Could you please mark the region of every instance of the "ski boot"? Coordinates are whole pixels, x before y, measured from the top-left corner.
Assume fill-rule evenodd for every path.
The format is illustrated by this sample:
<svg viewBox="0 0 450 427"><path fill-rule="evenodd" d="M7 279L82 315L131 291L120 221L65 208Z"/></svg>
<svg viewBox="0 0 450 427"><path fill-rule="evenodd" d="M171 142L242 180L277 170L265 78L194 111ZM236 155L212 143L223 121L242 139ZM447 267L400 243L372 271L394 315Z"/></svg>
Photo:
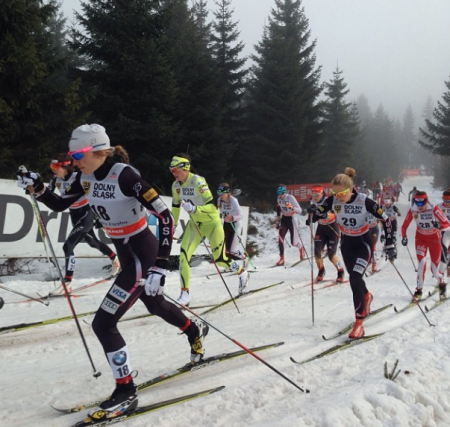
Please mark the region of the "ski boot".
<svg viewBox="0 0 450 427"><path fill-rule="evenodd" d="M244 293L247 290L249 277L249 273L245 270L243 268L239 269L242 271L238 272L239 286L239 293L240 295Z"/></svg>
<svg viewBox="0 0 450 427"><path fill-rule="evenodd" d="M280 255L280 259L277 261L276 266L284 266L284 256L282 255Z"/></svg>
<svg viewBox="0 0 450 427"><path fill-rule="evenodd" d="M111 396L97 407L90 410L88 414L91 419L97 421L104 419L105 420L112 419L136 408L138 404L137 388L129 374L129 376L117 381L128 380L130 381L126 383L116 383L116 387Z"/></svg>
<svg viewBox="0 0 450 427"><path fill-rule="evenodd" d="M422 289L417 287L415 290L414 295L412 299L412 302L417 301L422 299L423 292Z"/></svg>
<svg viewBox="0 0 450 427"><path fill-rule="evenodd" d="M342 268L338 270L338 272L336 282L338 283L342 283L344 280L344 269Z"/></svg>
<svg viewBox="0 0 450 427"><path fill-rule="evenodd" d="M198 363L203 359L204 355L203 341L209 331L209 326L202 322L192 322L191 325L193 325L197 328L197 332L193 338L187 336L191 347L191 353L190 360L192 364Z"/></svg>
<svg viewBox="0 0 450 427"><path fill-rule="evenodd" d="M319 283L323 281L324 277L326 272L324 267L323 267L319 269L318 274L316 278L316 282Z"/></svg>
<svg viewBox="0 0 450 427"><path fill-rule="evenodd" d="M373 295L369 292L367 292L364 297L364 306L363 311L360 315L364 318L370 314L371 303L373 300Z"/></svg>
<svg viewBox="0 0 450 427"><path fill-rule="evenodd" d="M181 288L181 292L179 298L178 296L177 302L181 305L189 306L190 298L189 289L187 288Z"/></svg>
<svg viewBox="0 0 450 427"><path fill-rule="evenodd" d="M299 248L299 254L300 260L302 260L306 259L306 252L304 247L302 246L303 247Z"/></svg>
<svg viewBox="0 0 450 427"><path fill-rule="evenodd" d="M445 300L447 298L446 291L446 283L440 283L439 286L439 299L441 300Z"/></svg>
<svg viewBox="0 0 450 427"><path fill-rule="evenodd" d="M349 335L350 340L351 339L359 339L363 337L365 332L364 333L363 322L363 318L356 317L353 327Z"/></svg>

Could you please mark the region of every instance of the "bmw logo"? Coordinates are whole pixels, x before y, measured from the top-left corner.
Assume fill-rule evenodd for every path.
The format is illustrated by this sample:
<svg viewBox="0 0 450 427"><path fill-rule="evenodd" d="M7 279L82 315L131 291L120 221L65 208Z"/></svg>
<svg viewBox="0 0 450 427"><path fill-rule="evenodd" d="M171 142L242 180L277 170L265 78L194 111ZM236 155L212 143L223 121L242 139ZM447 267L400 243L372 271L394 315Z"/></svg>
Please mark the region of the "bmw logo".
<svg viewBox="0 0 450 427"><path fill-rule="evenodd" d="M127 355L125 351L120 351L115 354L114 355L112 359L113 363L118 366L122 365L126 362L127 358Z"/></svg>

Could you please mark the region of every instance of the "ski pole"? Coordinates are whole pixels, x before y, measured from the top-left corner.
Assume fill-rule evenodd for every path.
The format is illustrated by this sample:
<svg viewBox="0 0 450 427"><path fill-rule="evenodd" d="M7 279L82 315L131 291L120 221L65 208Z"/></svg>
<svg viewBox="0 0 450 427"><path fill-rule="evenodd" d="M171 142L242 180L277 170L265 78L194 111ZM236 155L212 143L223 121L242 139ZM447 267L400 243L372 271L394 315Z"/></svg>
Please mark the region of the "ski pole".
<svg viewBox="0 0 450 427"><path fill-rule="evenodd" d="M54 273L53 275L55 265L54 263L55 261L51 259L50 255L49 254L47 246L46 241L48 238L48 234L47 236L45 226L43 223L42 216L41 218L39 217L36 204L33 198L31 196L31 202L34 214L37 222L39 234L40 234L42 242L43 243L50 269L51 275L54 279Z"/></svg>
<svg viewBox="0 0 450 427"><path fill-rule="evenodd" d="M406 248L407 250L412 263L415 270L416 273L418 270L416 266L412 256L411 254L408 246L406 246Z"/></svg>
<svg viewBox="0 0 450 427"><path fill-rule="evenodd" d="M240 311L232 294L231 293L229 288L222 274L219 269L215 260L211 252L207 246L205 242L198 226L194 220L191 214L188 212L189 217L195 228L200 237L201 241L203 242L204 246L208 253L220 277L224 285L238 312L239 313L241 312Z"/></svg>
<svg viewBox="0 0 450 427"><path fill-rule="evenodd" d="M249 255L240 237L236 232L236 230L234 226L233 222L230 222L232 228L233 228L235 235L238 239L242 247L243 248L249 262L253 268L253 270L256 270L256 268L253 264Z"/></svg>
<svg viewBox="0 0 450 427"><path fill-rule="evenodd" d="M34 301L38 302L47 306L49 305L49 302L47 301L43 301L41 300L30 296L14 290L7 287L1 284L0 283L0 288L5 290L16 294L24 297L33 301Z"/></svg>
<svg viewBox="0 0 450 427"><path fill-rule="evenodd" d="M82 341L90 362L94 372L93 377L98 378L101 374L101 372L97 371L95 367L94 363L89 350L83 333L76 314L74 307L70 298L68 290L63 278L59 265L56 260L56 256L53 247L49 238L48 234L40 209L38 205L33 186L29 186L28 188L31 198L35 204L36 208L37 217L40 223L44 233L47 237L47 240L50 251L55 262L57 271L59 275L64 291L67 300L73 317Z"/></svg>
<svg viewBox="0 0 450 427"><path fill-rule="evenodd" d="M190 308L179 303L168 295L164 294L166 298L170 299L174 303L178 305L192 314L210 327L212 328L229 340L238 346L279 375L294 386L301 391L305 393L311 392L307 389L303 389L294 382L279 371L263 359L258 355L235 339L229 336L219 329L207 321L202 317L196 313Z"/></svg>
<svg viewBox="0 0 450 427"><path fill-rule="evenodd" d="M312 324L314 327L314 283L313 262L311 262L311 296L312 316ZM311 244L311 253L314 254L314 236L313 229L312 214L310 214L310 224Z"/></svg>
<svg viewBox="0 0 450 427"><path fill-rule="evenodd" d="M297 226L296 230L297 232L297 236L298 236L301 243L305 251L306 256L312 268L312 266L313 260L311 259L306 251L306 248L303 241Z"/></svg>
<svg viewBox="0 0 450 427"><path fill-rule="evenodd" d="M430 327L435 325L431 323L425 313L420 304L418 300L414 295L408 286L406 282L400 273L398 269L395 265L393 261L394 260L389 259L389 260L397 272L402 281L408 290L412 298L412 301L416 303L423 315L427 321Z"/></svg>

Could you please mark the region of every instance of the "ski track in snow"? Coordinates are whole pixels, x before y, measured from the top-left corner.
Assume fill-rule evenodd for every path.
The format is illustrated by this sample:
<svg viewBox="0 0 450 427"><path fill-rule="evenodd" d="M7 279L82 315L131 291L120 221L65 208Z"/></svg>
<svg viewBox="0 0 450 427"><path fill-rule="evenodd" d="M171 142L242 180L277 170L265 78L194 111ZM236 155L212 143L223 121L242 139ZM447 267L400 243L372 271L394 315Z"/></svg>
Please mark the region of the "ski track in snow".
<svg viewBox="0 0 450 427"><path fill-rule="evenodd" d="M314 326L311 313L310 264L305 262L293 268L267 268L278 260L277 232L269 221L274 215L252 214L260 235L251 237L260 246L261 254L252 261L260 271L250 277L251 290L284 280L283 284L237 301L241 314L230 304L205 315L205 319L247 347L282 341L286 344L257 354L296 383L311 390L311 394L304 394L257 360L248 355L170 380L140 393L140 404L148 404L221 385L227 386L223 391L127 421L123 426L196 427L226 426L291 427L313 427L450 426L449 302L426 314L435 327L430 327L416 306L399 315L391 308L367 321L365 326L366 334L386 332L382 337L302 365L295 365L288 359L305 360L344 340L346 336L325 342L320 335L330 336L353 320L352 298L349 284L333 286L314 294ZM114 388L112 375L102 350L89 325L92 315L79 320L97 369L103 374L96 380L73 320L12 333L0 335L2 370L0 377L0 425L7 427L32 426L71 426L86 414L61 415L49 406L68 407L106 397ZM189 347L186 337L155 316L118 323L130 349L132 368L139 371L138 383L181 366L189 360ZM0 312L0 327L71 315L65 298L51 300L49 307L35 302L13 303L24 298L0 289L0 294L7 303ZM379 273L365 280L374 297L372 309L391 303L401 308L410 301L409 293L393 267L387 261ZM228 294L217 275L207 279L205 275L215 270L207 261L192 269L191 285L192 305L217 303L228 299ZM48 293L55 285L42 279L49 270L48 263L35 261L32 266L33 273L0 278L6 286L27 294ZM107 276L101 269L109 261L79 259L73 286L81 286ZM407 211L407 195L413 186L427 191L431 202L439 202L442 192L432 190L430 177L415 177L404 181L399 206L403 216L399 218L399 229ZM112 281L79 292L86 295L72 300L78 314L96 310ZM207 356L240 349L212 328L205 342ZM415 289L415 273L406 249L399 244L396 265L411 289ZM175 299L178 295L178 272L171 272L166 282L167 293ZM401 372L395 382L384 378L384 362L391 369L398 358ZM310 254L310 232L301 216L301 236ZM138 301L124 318L145 313L144 306ZM298 250L286 246L287 265L297 260ZM325 259L326 279L334 279L336 273L330 262ZM415 223L408 230L410 252L414 253ZM238 291L237 276L225 278L234 295ZM427 268L425 291L432 290L435 282ZM430 308L436 295L424 303Z"/></svg>

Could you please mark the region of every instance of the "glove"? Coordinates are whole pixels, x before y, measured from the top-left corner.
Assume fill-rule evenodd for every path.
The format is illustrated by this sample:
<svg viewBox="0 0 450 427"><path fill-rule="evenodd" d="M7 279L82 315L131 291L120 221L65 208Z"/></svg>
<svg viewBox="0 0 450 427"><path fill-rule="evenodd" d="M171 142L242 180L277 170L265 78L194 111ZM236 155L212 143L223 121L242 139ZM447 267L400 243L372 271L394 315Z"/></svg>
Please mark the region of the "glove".
<svg viewBox="0 0 450 427"><path fill-rule="evenodd" d="M98 217L95 217L94 220L94 227L95 229L99 229L103 228L103 226L100 221Z"/></svg>
<svg viewBox="0 0 450 427"><path fill-rule="evenodd" d="M233 222L233 217L230 213L228 216L227 214L224 218L224 222L231 223L229 222Z"/></svg>
<svg viewBox="0 0 450 427"><path fill-rule="evenodd" d="M285 206L287 207L285 208L292 209L292 204L288 202L287 202Z"/></svg>
<svg viewBox="0 0 450 427"><path fill-rule="evenodd" d="M401 242L403 246L407 246L408 244L408 239L409 238L406 237L402 238Z"/></svg>
<svg viewBox="0 0 450 427"><path fill-rule="evenodd" d="M432 224L434 228L440 229L440 223L439 225L438 221L434 220L432 220Z"/></svg>
<svg viewBox="0 0 450 427"><path fill-rule="evenodd" d="M275 225L276 230L277 229L280 229L281 227L281 222L279 221L277 221Z"/></svg>
<svg viewBox="0 0 450 427"><path fill-rule="evenodd" d="M386 255L387 257L390 261L394 261L397 257L397 253L396 248L394 244L390 244L392 245L387 245L385 248Z"/></svg>
<svg viewBox="0 0 450 427"><path fill-rule="evenodd" d="M310 226L311 223L309 218L307 219L306 220L306 225L309 226Z"/></svg>
<svg viewBox="0 0 450 427"><path fill-rule="evenodd" d="M197 207L190 202L186 202L182 204L182 208L188 213L191 214L195 213Z"/></svg>
<svg viewBox="0 0 450 427"><path fill-rule="evenodd" d="M145 281L145 293L150 296L161 295L164 291L164 287L166 274L167 270L156 266L152 266L148 271L147 279Z"/></svg>
<svg viewBox="0 0 450 427"><path fill-rule="evenodd" d="M380 240L381 244L382 243L386 240L384 235L381 235Z"/></svg>
<svg viewBox="0 0 450 427"><path fill-rule="evenodd" d="M44 189L44 185L40 179L40 175L34 172L27 170L25 166L19 166L17 173L17 186L24 189L28 190L28 187L31 186L33 187L35 193L41 193Z"/></svg>
<svg viewBox="0 0 450 427"><path fill-rule="evenodd" d="M316 210L316 206L314 205L309 205L307 209L307 213L314 214Z"/></svg>

